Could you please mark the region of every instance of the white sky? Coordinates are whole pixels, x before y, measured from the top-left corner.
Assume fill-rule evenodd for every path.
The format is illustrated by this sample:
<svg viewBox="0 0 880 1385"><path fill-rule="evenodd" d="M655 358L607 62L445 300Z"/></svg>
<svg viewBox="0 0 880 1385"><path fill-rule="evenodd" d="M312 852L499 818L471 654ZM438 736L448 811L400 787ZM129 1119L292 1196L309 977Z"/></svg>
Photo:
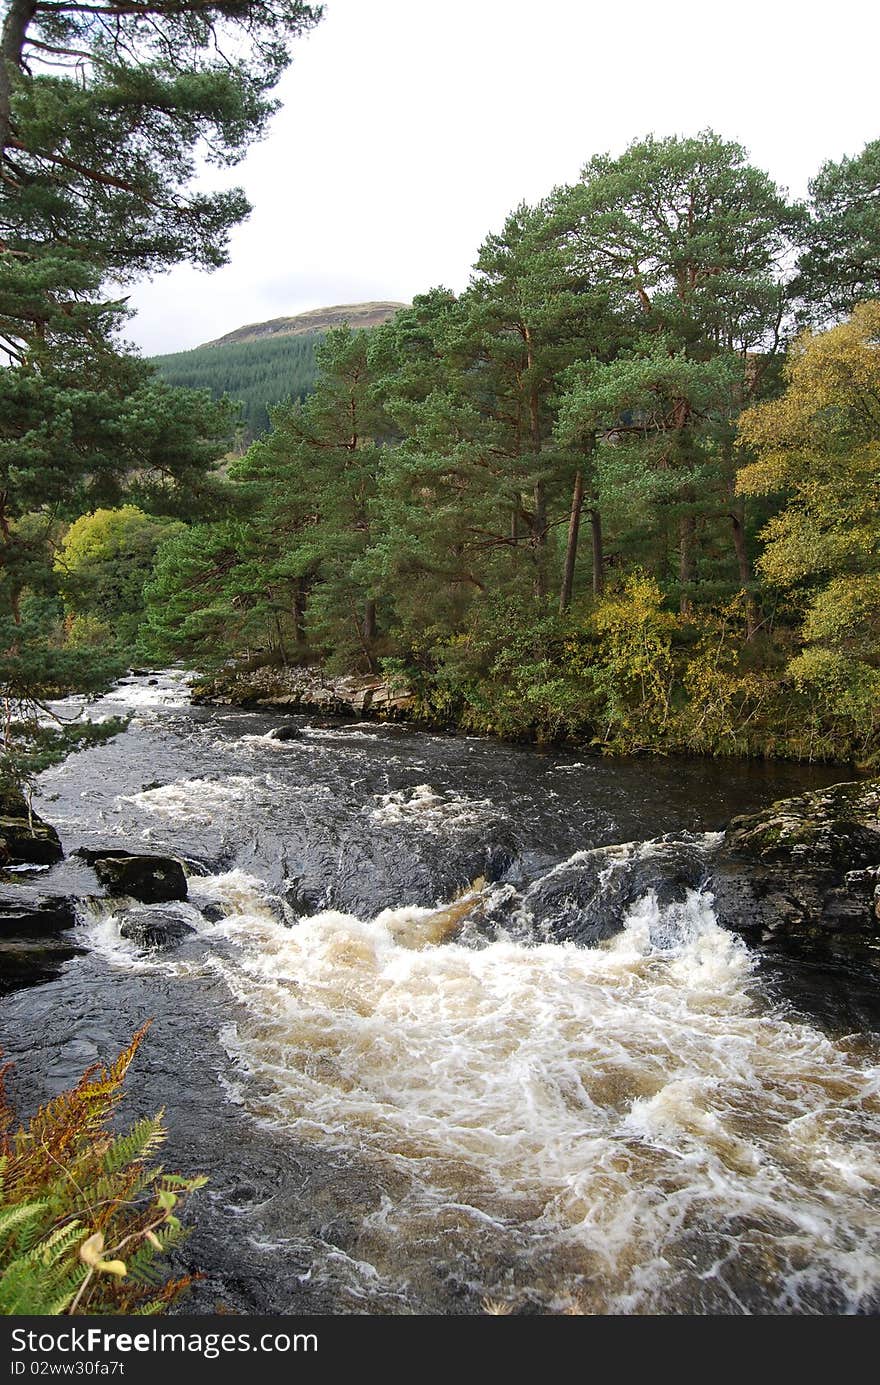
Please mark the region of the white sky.
<svg viewBox="0 0 880 1385"><path fill-rule="evenodd" d="M184 266L135 288L130 303L139 311L125 334L147 353L185 349L244 324L327 305L373 299L408 300L438 283L463 290L479 245L519 201L536 201L558 183L571 182L595 152L620 153L633 138L712 129L747 146L755 162L795 195L804 195L808 178L825 159L855 153L880 134L877 70L880 6L871 0L739 0L722 6L714 0L386 0L326 0L325 17L312 34L294 44L294 62L278 90L283 104L266 138L230 176L212 171L207 185L242 184L255 208L249 220L232 233L230 265L209 275Z"/></svg>

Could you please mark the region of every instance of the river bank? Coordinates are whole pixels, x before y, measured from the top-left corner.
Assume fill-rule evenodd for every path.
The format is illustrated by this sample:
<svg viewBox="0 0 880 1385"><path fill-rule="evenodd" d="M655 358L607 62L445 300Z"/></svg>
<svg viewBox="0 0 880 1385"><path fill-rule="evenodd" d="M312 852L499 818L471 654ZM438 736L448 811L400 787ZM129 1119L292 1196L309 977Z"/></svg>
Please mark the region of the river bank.
<svg viewBox="0 0 880 1385"><path fill-rule="evenodd" d="M549 723L539 717L530 723L526 701L518 699L520 711L513 722L494 719L501 705L492 710L494 695L487 688L471 702L459 692L455 697L429 684L420 692L401 677L388 678L375 674L329 674L319 665L257 665L239 662L194 679L191 689L193 705L232 706L283 713L310 712L330 718L404 723L419 729L446 734L495 736L508 743L575 748L585 754L702 756L708 759L744 759L835 765L841 781L870 770L833 754L816 754L813 742L790 736L790 729L778 738L769 726L766 737L744 738L730 725L698 737L698 744L692 743L692 729L684 735L675 732L675 716L669 716L667 731L660 734L645 723L641 737L632 730L623 742L598 726L572 718Z"/></svg>

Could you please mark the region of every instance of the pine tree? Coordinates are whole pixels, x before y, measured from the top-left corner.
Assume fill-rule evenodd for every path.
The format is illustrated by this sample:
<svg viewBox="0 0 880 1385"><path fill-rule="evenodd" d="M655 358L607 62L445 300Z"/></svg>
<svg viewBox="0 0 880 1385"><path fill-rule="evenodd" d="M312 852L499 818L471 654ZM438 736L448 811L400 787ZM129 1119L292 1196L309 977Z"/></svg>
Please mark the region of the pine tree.
<svg viewBox="0 0 880 1385"><path fill-rule="evenodd" d="M584 429L600 429L606 439L601 466L617 485L630 470L636 490L657 508L662 548L677 548L677 574L663 567L657 574L677 590L682 610L689 610L719 522L729 524L740 585L751 585L740 504L732 497L731 418L759 390L777 345L787 302L781 267L798 219L767 176L747 163L744 149L707 132L695 138L636 141L618 160L598 155L585 166L580 183L557 194L558 216L575 272L607 285L612 307L634 335L627 358L597 374L591 366L571 378L562 437L571 439ZM726 374L726 401L718 397L706 413L701 408Z"/></svg>

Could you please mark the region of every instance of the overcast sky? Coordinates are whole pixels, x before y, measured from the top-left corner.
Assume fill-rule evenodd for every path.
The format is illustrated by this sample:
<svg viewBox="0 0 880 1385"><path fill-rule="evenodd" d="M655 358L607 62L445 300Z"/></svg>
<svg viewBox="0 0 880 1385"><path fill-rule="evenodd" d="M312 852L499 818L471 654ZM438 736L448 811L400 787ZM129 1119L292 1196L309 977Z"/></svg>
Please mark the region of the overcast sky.
<svg viewBox="0 0 880 1385"><path fill-rule="evenodd" d="M877 70L880 9L872 0L743 0L723 6L702 0L371 0L327 0L323 22L294 46L294 61L278 91L283 104L267 136L225 182L242 184L255 208L250 219L233 233L229 266L209 274L183 267L136 287L130 298L138 313L125 334L147 353L185 349L243 324L323 306L374 299L406 300L436 284L463 289L480 243L519 201L535 201L557 184L575 180L584 162L595 152L619 153L637 136L696 132L707 126L746 145L756 163L797 196L823 160L857 152L880 133Z"/></svg>

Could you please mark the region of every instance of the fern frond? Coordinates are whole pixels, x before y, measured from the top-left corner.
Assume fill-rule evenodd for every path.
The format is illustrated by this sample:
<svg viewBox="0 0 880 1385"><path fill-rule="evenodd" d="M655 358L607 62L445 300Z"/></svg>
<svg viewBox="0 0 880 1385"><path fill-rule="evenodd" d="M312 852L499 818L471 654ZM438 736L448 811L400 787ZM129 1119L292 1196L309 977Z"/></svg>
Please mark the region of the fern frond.
<svg viewBox="0 0 880 1385"><path fill-rule="evenodd" d="M38 1222L41 1216L45 1213L47 1206L46 1201L40 1201L9 1206L0 1211L0 1243L13 1233L21 1230L23 1225Z"/></svg>
<svg viewBox="0 0 880 1385"><path fill-rule="evenodd" d="M111 1176L136 1161L146 1160L160 1146L165 1137L162 1112L151 1118L145 1118L137 1122L126 1135L117 1137L104 1154L103 1159L104 1172Z"/></svg>
<svg viewBox="0 0 880 1385"><path fill-rule="evenodd" d="M165 1136L163 1113L139 1120L124 1134L113 1133L108 1123L122 1095L121 1084L146 1032L146 1025L112 1064L92 1066L75 1086L44 1105L27 1125L11 1132L9 1108L0 1089L0 1314L51 1315L62 1313L150 1313L164 1311L191 1281L190 1277L170 1279L163 1253L179 1243L187 1233L172 1210L177 1202L206 1182L203 1178L185 1179L149 1162ZM79 1253L86 1238L122 1249L130 1274L90 1274Z"/></svg>

